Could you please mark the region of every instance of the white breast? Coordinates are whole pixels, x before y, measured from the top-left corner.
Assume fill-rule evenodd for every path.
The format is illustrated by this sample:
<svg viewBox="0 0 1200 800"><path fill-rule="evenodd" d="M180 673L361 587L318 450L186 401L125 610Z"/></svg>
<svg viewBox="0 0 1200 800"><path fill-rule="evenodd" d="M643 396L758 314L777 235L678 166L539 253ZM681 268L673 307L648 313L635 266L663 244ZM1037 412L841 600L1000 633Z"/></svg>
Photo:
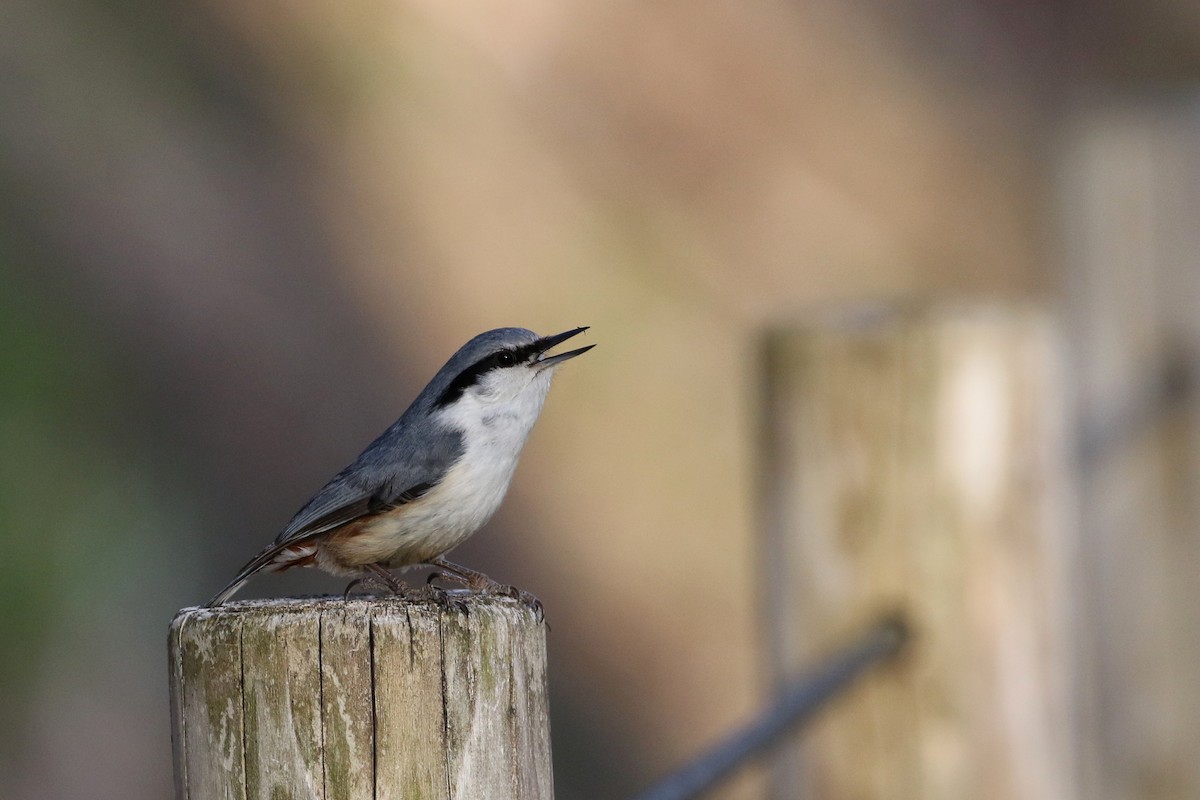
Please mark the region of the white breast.
<svg viewBox="0 0 1200 800"><path fill-rule="evenodd" d="M405 512L379 522L380 533L402 545L388 561L392 567L421 563L446 552L464 541L490 519L507 492L523 446L541 410L552 377L547 372L534 375L526 388L505 402L485 401L469 392L451 407L439 412L439 422L457 428L463 435L464 453L434 489L407 508Z"/></svg>

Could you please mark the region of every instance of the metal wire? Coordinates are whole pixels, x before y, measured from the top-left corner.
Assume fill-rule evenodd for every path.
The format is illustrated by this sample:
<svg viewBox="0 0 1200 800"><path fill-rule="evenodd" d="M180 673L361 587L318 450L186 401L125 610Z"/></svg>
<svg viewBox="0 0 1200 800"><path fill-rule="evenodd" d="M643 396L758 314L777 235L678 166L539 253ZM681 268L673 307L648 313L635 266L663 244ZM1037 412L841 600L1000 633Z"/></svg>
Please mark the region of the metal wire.
<svg viewBox="0 0 1200 800"><path fill-rule="evenodd" d="M752 722L655 785L635 796L634 800L690 800L711 789L743 764L779 742L787 733L800 725L829 700L843 691L867 669L893 658L902 648L909 635L903 619L887 618L865 633L858 641L835 654L779 697L776 703L764 711ZM1145 430L1165 414L1196 396L1198 380L1190 361L1175 353L1167 357L1156 380L1148 382L1124 401L1082 424L1077 443L1077 457L1083 465L1090 464Z"/></svg>
<svg viewBox="0 0 1200 800"><path fill-rule="evenodd" d="M691 762L636 796L634 800L687 800L715 787L720 781L746 762L778 742L787 733L809 717L827 701L845 689L864 671L895 656L908 638L908 629L902 619L890 616L875 625L853 644L838 652L785 692L753 721Z"/></svg>
<svg viewBox="0 0 1200 800"><path fill-rule="evenodd" d="M1140 383L1136 383L1128 395L1107 405L1093 404L1101 407L1081 422L1077 444L1077 459L1085 470L1108 455L1153 430L1156 424L1160 424L1165 416L1195 399L1198 380L1193 366L1194 360L1181 351L1171 350L1164 355L1162 364L1154 372L1152 377Z"/></svg>

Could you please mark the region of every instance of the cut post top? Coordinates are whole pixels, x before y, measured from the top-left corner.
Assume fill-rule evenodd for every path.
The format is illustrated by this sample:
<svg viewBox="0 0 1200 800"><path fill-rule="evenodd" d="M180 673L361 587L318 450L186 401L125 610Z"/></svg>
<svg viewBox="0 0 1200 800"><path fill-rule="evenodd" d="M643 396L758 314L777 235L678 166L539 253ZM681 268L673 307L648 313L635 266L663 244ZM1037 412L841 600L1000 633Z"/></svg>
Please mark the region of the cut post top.
<svg viewBox="0 0 1200 800"><path fill-rule="evenodd" d="M536 610L514 598L500 594L476 592L464 589L444 590L444 599L425 592L405 597L393 596L354 595L347 599L337 595L231 600L217 607L195 606L184 607L177 612L174 625L184 618L201 618L217 616L249 614L303 614L369 610L377 614L400 613L416 610L432 613L468 615L475 609L494 609L529 617L531 621L544 622Z"/></svg>
<svg viewBox="0 0 1200 800"><path fill-rule="evenodd" d="M214 608L185 608L174 618L169 639L177 796L181 800L265 800L278 797L310 797L322 800L388 800L392 798L486 797L501 800L550 800L552 793L544 620L534 608L512 597L458 591L439 596L364 598L319 597L237 601Z"/></svg>

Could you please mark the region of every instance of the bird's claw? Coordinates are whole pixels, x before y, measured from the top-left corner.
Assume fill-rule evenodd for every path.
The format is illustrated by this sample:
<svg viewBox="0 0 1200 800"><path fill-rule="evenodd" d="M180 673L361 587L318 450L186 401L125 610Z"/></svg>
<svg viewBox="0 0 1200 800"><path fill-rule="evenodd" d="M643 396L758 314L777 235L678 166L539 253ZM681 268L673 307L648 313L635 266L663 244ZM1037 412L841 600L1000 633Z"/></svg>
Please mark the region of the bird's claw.
<svg viewBox="0 0 1200 800"><path fill-rule="evenodd" d="M377 581L370 577L361 577L353 580L347 585L343 593L343 601L350 601L351 592L358 586L371 587L377 589L382 589L398 599L406 599L408 595L406 588L401 584L393 586L381 581Z"/></svg>
<svg viewBox="0 0 1200 800"><path fill-rule="evenodd" d="M402 600L407 598L409 593L408 587L391 573L379 565L368 565L363 574L351 581L346 587L343 594L343 600L348 601L352 590L358 585L372 586L389 592L395 597Z"/></svg>
<svg viewBox="0 0 1200 800"><path fill-rule="evenodd" d="M438 579L454 581L473 591L486 595L490 594L509 597L531 609L539 621L545 622L544 604L534 595L513 585L505 585L495 581L484 574L453 565L440 563L435 566L442 566L445 570L432 572L427 579L427 584L433 589L432 582ZM466 604L457 604L461 610L466 611Z"/></svg>
<svg viewBox="0 0 1200 800"><path fill-rule="evenodd" d="M464 599L454 596L447 590L433 584L432 580L442 576L435 572L426 583L426 589L431 600L438 606L444 610L455 609L461 612L465 615L469 614L469 607Z"/></svg>
<svg viewBox="0 0 1200 800"><path fill-rule="evenodd" d="M540 599L531 593L514 586L499 586L498 593L503 594L516 600L532 610L539 621L545 621L544 607Z"/></svg>

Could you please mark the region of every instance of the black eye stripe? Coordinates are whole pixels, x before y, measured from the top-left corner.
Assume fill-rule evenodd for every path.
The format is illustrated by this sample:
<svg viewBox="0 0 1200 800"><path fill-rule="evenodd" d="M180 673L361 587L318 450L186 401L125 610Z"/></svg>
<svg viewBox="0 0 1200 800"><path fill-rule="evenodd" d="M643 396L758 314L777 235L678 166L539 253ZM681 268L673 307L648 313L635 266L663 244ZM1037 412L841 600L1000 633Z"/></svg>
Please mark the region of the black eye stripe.
<svg viewBox="0 0 1200 800"><path fill-rule="evenodd" d="M524 346L491 353L460 372L436 400L435 407L439 408L447 406L458 400L467 389L479 382L482 376L494 369L507 367L524 362L532 355L538 351L534 348Z"/></svg>
<svg viewBox="0 0 1200 800"><path fill-rule="evenodd" d="M539 342L535 342L517 347L511 349L517 363L521 363L529 360L534 356L540 354L542 349L539 345Z"/></svg>

